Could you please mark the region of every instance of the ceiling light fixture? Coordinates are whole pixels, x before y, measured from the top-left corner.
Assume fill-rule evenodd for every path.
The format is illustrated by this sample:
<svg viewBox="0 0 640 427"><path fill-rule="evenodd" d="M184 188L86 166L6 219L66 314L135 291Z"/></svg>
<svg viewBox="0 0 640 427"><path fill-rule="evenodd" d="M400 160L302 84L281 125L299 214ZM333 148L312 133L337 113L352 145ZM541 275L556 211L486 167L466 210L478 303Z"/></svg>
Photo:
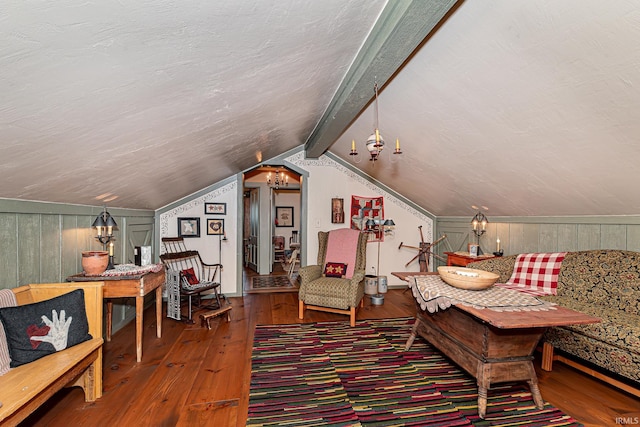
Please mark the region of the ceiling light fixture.
<svg viewBox="0 0 640 427"><path fill-rule="evenodd" d="M279 169L276 169L274 179L272 180L270 171L267 175L267 185L277 190L282 186L288 187L289 183L289 177L284 172L280 172Z"/></svg>
<svg viewBox="0 0 640 427"><path fill-rule="evenodd" d="M380 156L380 154L384 148L385 142L379 130L379 119L378 96L378 87L377 82L374 84L375 102L374 106L375 110L375 117L374 132L369 137L366 142L366 147L370 155L370 161L376 162ZM350 156L357 156L358 154L356 147L355 140L352 140ZM399 139L396 139L395 149L393 154L402 154L400 147Z"/></svg>

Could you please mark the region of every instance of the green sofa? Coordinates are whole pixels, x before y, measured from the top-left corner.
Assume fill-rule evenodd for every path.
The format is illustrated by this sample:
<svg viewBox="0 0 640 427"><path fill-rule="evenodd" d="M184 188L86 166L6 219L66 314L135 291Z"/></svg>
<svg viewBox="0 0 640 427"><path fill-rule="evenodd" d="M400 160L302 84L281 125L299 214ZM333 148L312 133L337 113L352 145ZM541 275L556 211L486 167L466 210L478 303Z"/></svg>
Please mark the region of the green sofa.
<svg viewBox="0 0 640 427"><path fill-rule="evenodd" d="M565 307L601 318L601 323L551 328L544 334L543 369L551 370L552 360L560 360L637 395L640 390L640 253L620 250L590 250L584 251L568 252L563 260L558 279L557 295L540 297ZM471 263L467 267L494 272L500 275L499 283L505 283L511 277L517 255L512 255ZM554 356L554 349L562 351Z"/></svg>

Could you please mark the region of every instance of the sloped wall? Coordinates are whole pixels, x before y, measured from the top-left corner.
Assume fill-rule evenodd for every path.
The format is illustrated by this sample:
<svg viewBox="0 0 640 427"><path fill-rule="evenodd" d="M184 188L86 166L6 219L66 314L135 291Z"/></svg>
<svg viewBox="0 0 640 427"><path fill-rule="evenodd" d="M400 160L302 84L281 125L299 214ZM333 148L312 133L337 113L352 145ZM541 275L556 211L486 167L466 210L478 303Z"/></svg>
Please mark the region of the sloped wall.
<svg viewBox="0 0 640 427"><path fill-rule="evenodd" d="M199 237L185 237L185 244L189 250L198 250L205 263L222 263L223 267L221 279L221 289L222 293L231 295L236 294L238 265L237 264L237 247L239 239L238 232L239 221L238 206L242 193L235 178L214 185L192 196L180 201L157 212L159 228L158 241L163 237L178 237L178 218L198 218L200 223ZM207 219L217 219L224 220L224 235L207 235ZM225 203L226 210L224 214L211 214L205 213L205 203ZM160 253L164 252L160 246Z"/></svg>

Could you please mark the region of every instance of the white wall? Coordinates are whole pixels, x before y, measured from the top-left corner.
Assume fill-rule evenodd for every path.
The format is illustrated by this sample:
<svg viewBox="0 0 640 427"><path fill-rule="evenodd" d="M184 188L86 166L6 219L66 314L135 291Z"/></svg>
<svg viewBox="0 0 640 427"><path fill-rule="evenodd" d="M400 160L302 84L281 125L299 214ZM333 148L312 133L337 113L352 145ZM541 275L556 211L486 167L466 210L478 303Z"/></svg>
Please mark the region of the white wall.
<svg viewBox="0 0 640 427"><path fill-rule="evenodd" d="M398 249L401 242L417 247L420 242L420 233L418 227L422 226L425 242L433 242L434 225L432 219L412 207L354 172L324 155L317 159L304 159L303 153L298 153L286 159L287 161L308 172L307 185L308 203L306 229L308 234L306 244L307 264L315 264L317 260L318 243L317 232L340 228L349 227L349 213L352 195L367 197L384 197L384 219L393 219L396 225L394 234L386 237L380 244L380 275L386 275L390 286L405 286L403 282L390 275L394 271L420 271L417 260L405 268L406 263L417 254L417 250L404 248ZM344 198L345 224L331 224L331 198ZM375 274L378 261L378 244L374 242L367 245L367 274ZM431 260L428 267L432 268Z"/></svg>
<svg viewBox="0 0 640 427"><path fill-rule="evenodd" d="M304 153L300 152L284 160L309 174L305 178L307 186L307 218L301 217L302 207L294 199L300 200L298 195L281 193L276 196L276 206L294 206L294 228L276 227L275 234L286 235L286 244L290 231L294 229L307 232L305 248L307 264L316 264L318 247L317 232L340 228L349 226L348 219L352 195L367 197L384 196L385 219L394 219L396 227L393 235L385 237L385 241L380 243L380 275L387 275L389 286L405 286L404 282L390 275L394 271L420 271L417 260L405 268L406 263L417 254L417 250L398 248L401 242L417 247L421 239L418 226L422 226L425 242L432 242L434 226L432 219L403 201L325 155L313 160L304 159ZM229 295L240 295L242 291L241 272L243 262L236 249L243 247L239 243L243 237L238 229L241 213L237 211L238 201L242 196L242 188L233 182L187 202L160 215L160 237L177 236L177 217L199 217L201 222L201 237L185 239L188 249L198 250L205 261L213 263L219 260L219 237L206 235L206 218L224 218L227 242L222 242L222 263L224 267L222 278L222 292ZM331 224L331 198L344 198L345 224ZM378 243L369 243L367 250L367 274L375 274L378 261ZM227 203L227 214L223 216L204 215L204 202ZM270 234L265 239L269 249L271 244ZM262 193L270 194L265 184ZM431 259L428 267L434 267Z"/></svg>
<svg viewBox="0 0 640 427"><path fill-rule="evenodd" d="M242 196L242 192L238 190L237 182L233 182L183 204L160 215L160 237L178 237L177 218L186 217L200 217L200 238L185 238L185 244L188 250L198 250L205 264L222 262L223 268L221 279L221 293L232 294L236 292L236 274L237 270L236 259L236 251L238 235L237 224L237 199ZM224 219L224 227L227 240L223 242L220 237L215 235L207 235L207 221L209 219ZM209 202L226 203L226 215L217 215L205 214L204 204ZM165 252L160 248L161 253Z"/></svg>

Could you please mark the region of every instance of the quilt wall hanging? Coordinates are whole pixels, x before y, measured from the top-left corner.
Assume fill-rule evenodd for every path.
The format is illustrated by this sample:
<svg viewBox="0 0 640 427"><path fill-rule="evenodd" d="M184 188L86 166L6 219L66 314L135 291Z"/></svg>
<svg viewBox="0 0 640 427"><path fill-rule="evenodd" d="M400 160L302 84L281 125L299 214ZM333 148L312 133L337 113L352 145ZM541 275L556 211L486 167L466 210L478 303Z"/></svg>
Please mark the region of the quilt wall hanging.
<svg viewBox="0 0 640 427"><path fill-rule="evenodd" d="M350 227L357 230L366 231L366 224L367 220L372 219L376 222L375 228L369 234L369 242L384 241L384 234L382 224L384 220L383 197L364 197L352 195L350 217Z"/></svg>

